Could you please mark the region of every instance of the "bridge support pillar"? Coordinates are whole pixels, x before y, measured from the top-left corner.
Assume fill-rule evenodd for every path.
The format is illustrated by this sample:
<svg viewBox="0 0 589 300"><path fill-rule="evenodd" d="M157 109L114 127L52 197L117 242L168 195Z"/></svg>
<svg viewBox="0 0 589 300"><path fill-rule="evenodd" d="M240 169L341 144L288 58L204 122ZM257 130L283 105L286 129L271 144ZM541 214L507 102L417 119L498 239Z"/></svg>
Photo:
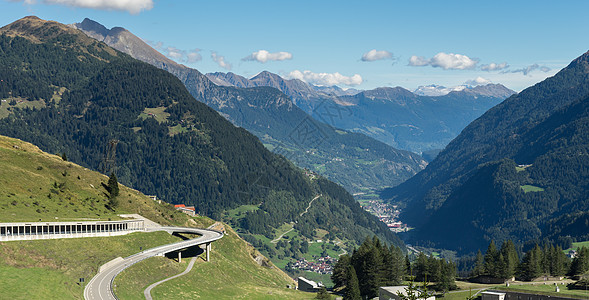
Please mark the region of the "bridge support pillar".
<svg viewBox="0 0 589 300"><path fill-rule="evenodd" d="M206 243L206 261L208 262L210 259L211 243Z"/></svg>
<svg viewBox="0 0 589 300"><path fill-rule="evenodd" d="M181 260L181 251L178 251L178 261L180 264Z"/></svg>

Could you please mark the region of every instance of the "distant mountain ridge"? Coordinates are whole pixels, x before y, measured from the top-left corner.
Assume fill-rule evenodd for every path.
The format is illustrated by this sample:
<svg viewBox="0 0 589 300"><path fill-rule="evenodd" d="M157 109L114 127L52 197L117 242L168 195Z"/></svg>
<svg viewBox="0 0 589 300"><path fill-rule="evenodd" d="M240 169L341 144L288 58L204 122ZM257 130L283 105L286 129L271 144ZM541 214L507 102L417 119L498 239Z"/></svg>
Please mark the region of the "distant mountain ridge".
<svg viewBox="0 0 589 300"><path fill-rule="evenodd" d="M81 23L71 24L72 27L82 30L90 36L106 43L118 50L170 72L183 81L193 96L213 107L224 107L228 101L215 96L204 97L203 92L214 90L214 85L245 88L268 86L276 88L291 98L294 104L316 119L335 127L365 134L387 144L397 148L419 153L434 149L442 149L470 122L514 92L498 84L469 88L441 96L451 98L454 102L444 100L442 104L427 104L434 103L437 97L416 102L417 107L405 106L407 108L402 114L413 114L414 118L401 118L408 122L401 122L396 119L394 106L372 105L368 102L352 105L361 94L372 92L350 89L346 91L336 86L330 87L318 87L296 79L285 79L276 74L264 71L249 79L233 73L211 73L204 75L196 70L177 63L160 53L125 29L118 27L109 30L97 22L85 18ZM403 99L395 99L387 96L379 97L399 104L409 96L404 94ZM343 117L333 118L325 118L333 112L325 110L344 112ZM443 114L434 113L436 109L444 110ZM392 114L388 119L383 115ZM432 132L436 134L428 134L423 132Z"/></svg>
<svg viewBox="0 0 589 300"><path fill-rule="evenodd" d="M435 149L442 149L471 121L515 92L500 84L491 84L473 87L463 86L456 90L447 89L443 93L438 89L433 96L426 96L415 93L401 87L382 87L365 91L352 90L347 92L335 87L328 88L315 86L296 79L287 80L276 74L264 71L250 79L231 73L209 73L205 75L210 79L222 85L239 87L270 86L277 88L290 97L296 105L315 118L335 127L365 134L397 148L419 153ZM337 118L325 117L334 113L343 114Z"/></svg>
<svg viewBox="0 0 589 300"><path fill-rule="evenodd" d="M280 76L267 72L262 72L250 80L232 73L219 73L210 80L198 71L176 63L165 57L131 33L124 29L108 30L96 22L86 19L81 23L71 25L110 44L116 48L150 64L168 71L178 77L196 99L212 107L237 126L243 127L257 136L269 148L289 158L300 166L317 172L339 183L352 192L369 192L398 184L424 168L426 163L420 156L409 152L397 150L381 142L360 134L337 130L331 126L316 121L294 104L289 97L278 90L283 90L294 93L301 97L311 97L320 93L300 80L283 80ZM310 136L301 135L310 132Z"/></svg>

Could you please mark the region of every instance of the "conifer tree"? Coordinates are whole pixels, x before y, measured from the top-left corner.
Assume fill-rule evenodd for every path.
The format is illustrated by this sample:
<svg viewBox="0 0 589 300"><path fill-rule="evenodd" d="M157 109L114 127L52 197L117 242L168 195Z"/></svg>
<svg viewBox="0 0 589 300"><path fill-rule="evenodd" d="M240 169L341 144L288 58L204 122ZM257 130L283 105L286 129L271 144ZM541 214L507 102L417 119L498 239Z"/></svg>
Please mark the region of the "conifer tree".
<svg viewBox="0 0 589 300"><path fill-rule="evenodd" d="M519 257L516 249L514 244L511 240L507 240L502 244L501 248L500 253L503 257L505 270L502 278L506 279L514 276L516 271L519 264Z"/></svg>
<svg viewBox="0 0 589 300"><path fill-rule="evenodd" d="M585 273L589 268L589 248L583 247L579 248L581 249L577 249L577 256L573 259L570 270L570 275L577 275Z"/></svg>
<svg viewBox="0 0 589 300"><path fill-rule="evenodd" d="M496 268L498 257L498 253L497 249L493 240L492 239L485 254L484 259L484 264L485 274L492 276L496 276Z"/></svg>
<svg viewBox="0 0 589 300"><path fill-rule="evenodd" d="M484 260L483 256L480 250L479 249L477 253L475 265L472 274L472 276L478 276L483 275L485 271Z"/></svg>
<svg viewBox="0 0 589 300"><path fill-rule="evenodd" d="M339 287L343 287L347 285L347 275L348 277L347 271L350 265L350 256L346 254L339 257L339 258L333 269L333 272L331 278L334 284L334 289Z"/></svg>
<svg viewBox="0 0 589 300"><path fill-rule="evenodd" d="M521 264L520 265L520 276L526 280L531 280L540 276L542 273L543 268L541 264L542 262L542 251L540 247L536 244L534 248L530 250L525 254Z"/></svg>
<svg viewBox="0 0 589 300"><path fill-rule="evenodd" d="M360 300L362 299L360 291L359 284L355 269L352 265L349 265L347 271L347 276L346 281L347 283L344 295L344 300Z"/></svg>
<svg viewBox="0 0 589 300"><path fill-rule="evenodd" d="M118 181L116 176L113 171L110 176L107 184L109 193L111 198L117 197L119 194L119 188Z"/></svg>

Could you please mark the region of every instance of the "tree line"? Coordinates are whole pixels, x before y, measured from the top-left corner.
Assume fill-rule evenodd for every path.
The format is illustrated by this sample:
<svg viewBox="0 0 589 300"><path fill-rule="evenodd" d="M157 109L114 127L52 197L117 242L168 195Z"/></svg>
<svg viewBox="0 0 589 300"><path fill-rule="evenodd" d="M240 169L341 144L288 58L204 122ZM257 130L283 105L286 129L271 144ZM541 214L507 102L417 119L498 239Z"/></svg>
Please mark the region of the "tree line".
<svg viewBox="0 0 589 300"><path fill-rule="evenodd" d="M546 243L542 246L535 244L531 249L526 252L520 260L518 252L511 239L503 243L499 250L493 241L491 241L484 256L479 249L477 254L475 264L470 276L476 277L479 276L489 276L495 278L507 280L514 277L524 280L531 280L543 276L550 276L555 277L569 275L576 275L586 273L589 269L589 249L584 247L579 248L575 257L571 260L564 252L560 245L555 245L550 243Z"/></svg>
<svg viewBox="0 0 589 300"><path fill-rule="evenodd" d="M376 237L366 239L351 255L342 255L334 267L332 278L334 285L334 289L341 289L344 295L344 299L371 299L378 296L378 287L399 285L406 275L412 275L411 280L436 282L435 289L445 291L456 288L455 284L456 268L453 262L419 253L414 262L410 262L409 257L404 255L401 249L393 245L389 246L383 243Z"/></svg>

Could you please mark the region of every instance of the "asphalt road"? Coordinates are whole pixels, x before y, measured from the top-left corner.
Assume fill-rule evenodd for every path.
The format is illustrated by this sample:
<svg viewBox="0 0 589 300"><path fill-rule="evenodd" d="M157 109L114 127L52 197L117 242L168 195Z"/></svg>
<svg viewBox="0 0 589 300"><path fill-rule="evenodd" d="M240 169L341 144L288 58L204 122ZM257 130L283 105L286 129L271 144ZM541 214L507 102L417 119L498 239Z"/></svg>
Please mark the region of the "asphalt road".
<svg viewBox="0 0 589 300"><path fill-rule="evenodd" d="M223 237L223 233L214 230L180 227L160 227L158 228L148 229L148 231L165 231L183 233L192 233L201 235L200 237L175 243L152 248L130 256L102 271L92 278L85 288L84 293L84 298L88 300L91 299L117 299L112 290L112 287L115 277L126 268L147 258L163 254L193 246L215 241Z"/></svg>

